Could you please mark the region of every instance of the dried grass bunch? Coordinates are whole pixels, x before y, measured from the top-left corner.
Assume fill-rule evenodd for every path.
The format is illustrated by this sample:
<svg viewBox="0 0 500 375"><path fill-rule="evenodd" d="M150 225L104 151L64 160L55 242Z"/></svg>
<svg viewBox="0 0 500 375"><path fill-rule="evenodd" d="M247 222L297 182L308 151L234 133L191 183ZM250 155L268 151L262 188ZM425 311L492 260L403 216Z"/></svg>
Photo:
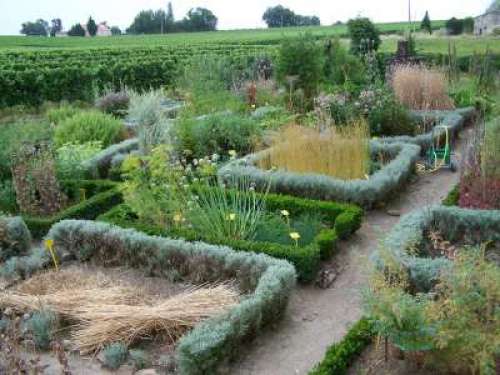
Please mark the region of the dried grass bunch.
<svg viewBox="0 0 500 375"><path fill-rule="evenodd" d="M276 168L292 172L307 174L321 174L347 180L364 178L369 172L370 159L369 138L369 130L366 121L358 120L341 127L328 127L323 130L293 125L284 128L275 136L274 145L270 151L268 156L261 161L260 166L265 169Z"/></svg>
<svg viewBox="0 0 500 375"><path fill-rule="evenodd" d="M402 104L413 110L443 110L454 109L454 103L447 93L447 88L446 77L444 72L434 69L430 69L424 66L418 65L399 65L394 70L392 80L392 86L396 96Z"/></svg>
<svg viewBox="0 0 500 375"><path fill-rule="evenodd" d="M162 335L173 342L201 321L222 313L239 302L238 292L228 284L191 288L169 298L161 298L146 293L139 287L116 281L99 272L93 274L87 271L73 269L57 272L51 271L34 277L20 285L15 291L3 293L0 297L0 307L10 307L20 312L42 310L52 311L73 323L72 342L82 354L98 351L110 343L121 342L127 346L142 339L156 335Z"/></svg>

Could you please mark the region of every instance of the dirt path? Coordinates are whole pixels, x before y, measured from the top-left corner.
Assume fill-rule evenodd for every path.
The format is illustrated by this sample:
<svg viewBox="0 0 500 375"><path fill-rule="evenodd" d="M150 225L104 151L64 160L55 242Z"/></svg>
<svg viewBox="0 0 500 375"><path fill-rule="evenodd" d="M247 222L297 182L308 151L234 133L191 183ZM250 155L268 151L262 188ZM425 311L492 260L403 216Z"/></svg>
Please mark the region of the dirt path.
<svg viewBox="0 0 500 375"><path fill-rule="evenodd" d="M400 217L387 215L388 210L404 214L428 204L439 203L458 181L459 175L448 170L442 170L433 174L419 176L397 197L383 210L375 210L367 213L362 227L350 240L340 244L340 252L332 260L341 271L337 279L330 289L322 290L312 286L299 285L292 296L286 316L280 324L261 334L240 356L241 360L232 364L228 370L228 374L249 375L278 375L307 374L310 369L322 359L328 346L342 338L352 324L360 318L362 313L361 292L366 282L368 258L376 248L379 242L398 221ZM458 158L464 145L462 140L456 146Z"/></svg>

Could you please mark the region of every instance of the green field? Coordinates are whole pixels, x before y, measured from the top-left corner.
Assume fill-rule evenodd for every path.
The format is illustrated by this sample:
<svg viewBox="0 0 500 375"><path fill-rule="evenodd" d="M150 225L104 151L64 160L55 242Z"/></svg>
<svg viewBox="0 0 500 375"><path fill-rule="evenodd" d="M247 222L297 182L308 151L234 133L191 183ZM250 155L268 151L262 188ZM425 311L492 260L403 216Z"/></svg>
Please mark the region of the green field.
<svg viewBox="0 0 500 375"><path fill-rule="evenodd" d="M236 30L194 33L182 33L159 35L130 35L107 38L77 38L73 37L61 38L14 36L0 36L0 49L49 49L72 48L126 48L151 46L207 44L250 44L254 45L271 44L277 44L285 37L292 37L304 32L309 32L319 39L333 37L343 37L347 35L347 25L336 25L334 26L294 27L269 29ZM377 25L380 31L385 34L394 33L400 33L409 28L408 21L398 23L386 23ZM435 21L433 26L438 27L444 26L444 21Z"/></svg>

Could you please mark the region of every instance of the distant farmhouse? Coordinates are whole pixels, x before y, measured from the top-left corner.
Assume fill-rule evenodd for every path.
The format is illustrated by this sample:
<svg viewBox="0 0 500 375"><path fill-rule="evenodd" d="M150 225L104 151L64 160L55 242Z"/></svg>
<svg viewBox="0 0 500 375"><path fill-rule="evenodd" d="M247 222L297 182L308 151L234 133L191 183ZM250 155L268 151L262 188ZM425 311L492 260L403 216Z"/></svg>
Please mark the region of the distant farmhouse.
<svg viewBox="0 0 500 375"><path fill-rule="evenodd" d="M475 35L487 35L495 33L496 34L500 32L500 0L494 0L493 2L483 15L476 17L474 27L474 31Z"/></svg>
<svg viewBox="0 0 500 375"><path fill-rule="evenodd" d="M102 22L97 25L97 29L96 36L111 36L112 34L111 29L107 24L107 22ZM90 37L90 35L87 29L87 25L84 23L80 24L85 31L85 37ZM55 37L64 37L68 36L67 32L65 30L64 32L60 32L56 33Z"/></svg>

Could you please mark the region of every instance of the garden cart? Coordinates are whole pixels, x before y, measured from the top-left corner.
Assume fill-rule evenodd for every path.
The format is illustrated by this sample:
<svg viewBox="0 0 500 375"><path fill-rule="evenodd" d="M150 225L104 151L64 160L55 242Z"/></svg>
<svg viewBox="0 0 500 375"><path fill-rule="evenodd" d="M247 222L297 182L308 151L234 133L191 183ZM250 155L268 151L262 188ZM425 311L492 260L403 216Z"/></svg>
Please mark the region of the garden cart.
<svg viewBox="0 0 500 375"><path fill-rule="evenodd" d="M449 168L452 172L456 172L456 166L452 159L453 154L448 126L442 125L436 125L432 131L432 139L431 146L427 152L427 167L433 171L436 171L442 168Z"/></svg>

